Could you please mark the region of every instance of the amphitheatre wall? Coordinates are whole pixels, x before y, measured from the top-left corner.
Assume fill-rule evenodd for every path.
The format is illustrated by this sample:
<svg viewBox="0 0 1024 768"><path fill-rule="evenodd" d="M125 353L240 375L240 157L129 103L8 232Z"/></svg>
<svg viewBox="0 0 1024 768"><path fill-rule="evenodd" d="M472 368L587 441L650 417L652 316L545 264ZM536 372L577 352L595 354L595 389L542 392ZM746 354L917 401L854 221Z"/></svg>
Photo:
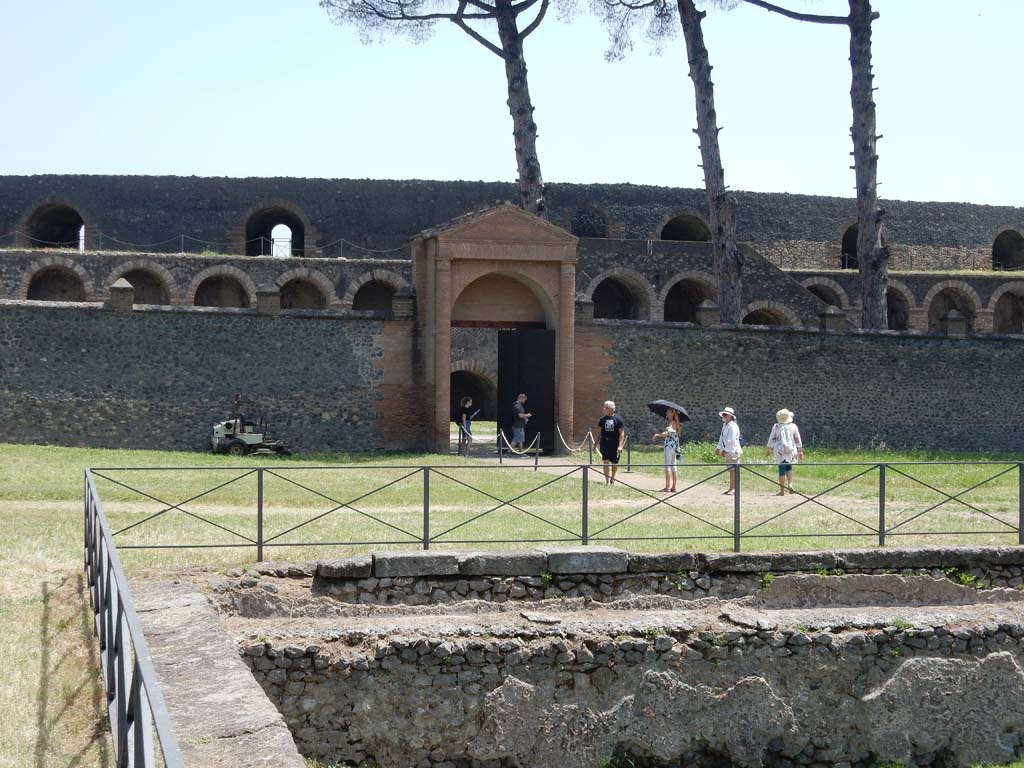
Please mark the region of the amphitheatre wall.
<svg viewBox="0 0 1024 768"><path fill-rule="evenodd" d="M0 435L9 442L167 449L204 449L212 422L227 416L235 393L243 393L243 409L268 416L275 432L302 450L419 449L425 445L422 383L411 320L299 311L270 315L251 309L139 307L129 312L113 311L94 304L0 301ZM1020 378L1021 339L983 334L957 339L934 335L860 332L835 333L795 328L703 327L694 324L593 320L576 323L575 439L581 439L599 414L602 400L615 399L631 434L644 443L655 425L644 403L668 395L684 401L693 418L684 431L686 440L715 438L720 426L716 413L727 403L736 408L748 442L762 442L780 406L793 409L808 444L918 446L1013 452L1019 450L1018 438L1006 425L1024 421L1024 381ZM469 333L463 356L492 349L493 332Z"/></svg>

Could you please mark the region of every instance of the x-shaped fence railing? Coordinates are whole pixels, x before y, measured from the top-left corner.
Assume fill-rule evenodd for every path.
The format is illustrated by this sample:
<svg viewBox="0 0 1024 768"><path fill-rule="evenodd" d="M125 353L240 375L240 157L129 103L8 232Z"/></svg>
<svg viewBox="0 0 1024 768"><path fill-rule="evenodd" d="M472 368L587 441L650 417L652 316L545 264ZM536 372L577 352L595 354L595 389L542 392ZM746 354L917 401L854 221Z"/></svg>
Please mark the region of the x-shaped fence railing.
<svg viewBox="0 0 1024 768"><path fill-rule="evenodd" d="M817 491L793 491L778 505L749 501L759 481L777 486L772 464L686 464L680 473L692 477L679 490L663 494L644 487L643 478L663 465L635 465L629 481L617 476L613 501L606 494L596 508L589 488L601 470L589 464L536 465L530 467L473 463L457 466L390 466L142 468L93 469L90 476L159 505L158 509L111 532L116 538L171 513L181 514L226 536L226 542L123 543L121 549L255 548L257 559L263 560L266 548L306 546L416 546L425 549L438 545L628 542L633 541L730 540L738 552L744 539L831 537L868 537L884 547L887 537L904 536L1016 534L1018 544L1024 543L1024 462L799 464L802 478L814 467L828 467L829 478L846 469L848 473L819 483ZM125 475L142 471L193 473L215 471L231 475L176 502L128 482ZM243 503L243 514L253 513L254 528L230 524L188 507L248 478L256 480L254 499ZM266 484L270 479L325 503L325 509L269 531ZM1013 472L1017 472L1015 515L1000 517L967 496ZM983 529L949 530L915 528L913 524L952 507L994 524ZM979 467L992 466L992 472L960 489L945 491L927 473L944 466ZM346 515L347 527L362 534L297 541L297 534L313 531L313 525L339 513ZM470 534L509 512L535 524L532 533L502 537L500 526L492 526L490 537ZM936 502L897 498L891 483L895 480L940 496ZM342 492L325 487L324 478L339 473L357 474L359 488ZM801 530L800 516L812 510L847 527L842 530L820 522L820 530ZM461 493L459 506L432 498L432 485L441 482ZM408 504L423 511L420 523L392 513L395 507ZM717 486L726 473L734 473L734 494L723 499ZM511 491L493 480L495 472L515 474L519 482ZM556 501L543 495L556 485L569 489ZM399 492L402 503L389 502L381 496L386 491ZM635 522L655 526L655 532L629 530ZM301 476L308 472L328 473L310 481ZM902 508L894 514L886 507L898 500ZM523 488L527 476L542 479ZM688 524L687 530L670 530L670 525ZM373 538L372 531L382 531L385 538ZM528 468L544 471L537 474L522 472ZM778 528L791 519L799 524ZM599 506L601 519L592 516ZM857 510L843 508L852 502ZM571 509L579 510L574 522Z"/></svg>

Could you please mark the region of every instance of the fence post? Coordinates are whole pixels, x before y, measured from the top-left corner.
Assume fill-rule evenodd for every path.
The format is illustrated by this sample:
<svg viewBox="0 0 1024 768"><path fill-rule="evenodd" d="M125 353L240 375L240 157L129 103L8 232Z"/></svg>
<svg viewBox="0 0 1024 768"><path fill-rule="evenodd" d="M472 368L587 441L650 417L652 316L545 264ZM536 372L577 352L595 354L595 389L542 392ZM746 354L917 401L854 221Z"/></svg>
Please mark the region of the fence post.
<svg viewBox="0 0 1024 768"><path fill-rule="evenodd" d="M423 468L423 550L429 550L430 539L429 526L429 479L430 469L428 465Z"/></svg>
<svg viewBox="0 0 1024 768"><path fill-rule="evenodd" d="M592 438L592 434L588 431L588 453L589 457L588 464L593 465L593 452L594 442Z"/></svg>
<svg viewBox="0 0 1024 768"><path fill-rule="evenodd" d="M1019 481L1018 496L1018 545L1024 545L1024 463L1019 463L1018 466L1019 473L1018 474Z"/></svg>
<svg viewBox="0 0 1024 768"><path fill-rule="evenodd" d="M886 465L882 462L879 466L879 502L878 506L879 510L879 547L885 547L886 522L885 513L886 475Z"/></svg>
<svg viewBox="0 0 1024 768"><path fill-rule="evenodd" d="M588 464L581 466L582 476L582 544L587 545L589 540L588 511L588 496L589 468Z"/></svg>
<svg viewBox="0 0 1024 768"><path fill-rule="evenodd" d="M261 562L264 560L263 543L264 507L264 472L263 468L257 468L257 562Z"/></svg>
<svg viewBox="0 0 1024 768"><path fill-rule="evenodd" d="M538 471L539 455L539 443L540 433L538 433L535 441L534 448L534 471Z"/></svg>
<svg viewBox="0 0 1024 768"><path fill-rule="evenodd" d="M740 466L738 463L733 465L735 472L734 511L734 552L739 552L741 548L741 539L740 534L741 516L740 512L741 504L741 475Z"/></svg>
<svg viewBox="0 0 1024 768"><path fill-rule="evenodd" d="M627 463L626 470L627 473L631 472L631 440L629 436L627 436L626 439Z"/></svg>

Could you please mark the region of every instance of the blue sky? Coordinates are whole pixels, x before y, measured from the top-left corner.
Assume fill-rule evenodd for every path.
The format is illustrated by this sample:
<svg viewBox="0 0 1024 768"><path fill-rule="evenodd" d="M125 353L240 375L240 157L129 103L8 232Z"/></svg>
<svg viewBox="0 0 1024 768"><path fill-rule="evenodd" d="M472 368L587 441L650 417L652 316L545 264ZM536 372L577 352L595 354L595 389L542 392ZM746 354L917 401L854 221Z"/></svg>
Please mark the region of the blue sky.
<svg viewBox="0 0 1024 768"><path fill-rule="evenodd" d="M96 0L91 4L40 0L7 4L0 36L0 81L6 105L0 127L0 174L83 173L515 180L515 168L502 62L449 24L418 46L401 37L363 46L354 30L333 25L314 0L178 0ZM881 195L893 199L941 200L1024 206L1024 108L1020 94L1019 30L1024 29L1024 3L1016 0L876 0L874 52L878 110ZM525 45L544 176L548 182L615 182L701 187L692 92L680 37L669 41L659 57L641 40L625 62L605 63L606 35L580 2L580 12L567 24L551 15ZM711 10L704 26L713 65L726 181L733 189L852 196L848 45L846 29L795 23L743 5L731 11ZM845 13L844 0L789 0L795 7L822 13Z"/></svg>

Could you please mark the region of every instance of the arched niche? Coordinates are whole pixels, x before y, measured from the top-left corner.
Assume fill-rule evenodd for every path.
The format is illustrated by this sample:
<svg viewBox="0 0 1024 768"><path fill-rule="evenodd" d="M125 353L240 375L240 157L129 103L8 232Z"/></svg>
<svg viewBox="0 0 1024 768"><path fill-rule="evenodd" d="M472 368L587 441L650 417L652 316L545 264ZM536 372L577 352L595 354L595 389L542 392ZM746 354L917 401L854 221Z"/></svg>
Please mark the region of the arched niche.
<svg viewBox="0 0 1024 768"><path fill-rule="evenodd" d="M450 377L450 387L451 413L456 413L462 398L466 396L472 397L473 401L472 409L481 411L475 418L481 421L497 421L496 399L497 395L496 383L493 378L478 371L461 369L452 371Z"/></svg>
<svg viewBox="0 0 1024 768"><path fill-rule="evenodd" d="M799 317L786 306L771 301L755 301L745 307L742 324L749 325L776 326L800 326Z"/></svg>
<svg viewBox="0 0 1024 768"><path fill-rule="evenodd" d="M282 309L324 310L327 305L327 299L320 287L312 281L301 278L294 278L284 283L280 288L280 305Z"/></svg>
<svg viewBox="0 0 1024 768"><path fill-rule="evenodd" d="M948 314L950 310L955 309L967 319L967 331L973 331L976 312L975 304L967 293L955 287L945 287L935 292L932 296L927 306L928 328L929 332L938 332L942 330L942 321Z"/></svg>
<svg viewBox="0 0 1024 768"><path fill-rule="evenodd" d="M1024 237L1017 230L1007 229L999 234L994 240L992 250L992 265L994 270L1019 270L1024 269Z"/></svg>
<svg viewBox="0 0 1024 768"><path fill-rule="evenodd" d="M609 225L608 218L602 210L592 205L586 205L575 210L570 220L570 231L574 236L582 238L607 238Z"/></svg>
<svg viewBox="0 0 1024 768"><path fill-rule="evenodd" d="M807 290L817 297L827 305L842 308L843 304L842 299L836 290L830 286L818 283L807 286Z"/></svg>
<svg viewBox="0 0 1024 768"><path fill-rule="evenodd" d="M86 288L80 276L72 269L62 266L46 266L34 274L29 282L26 294L27 300L44 301L71 302L86 302Z"/></svg>
<svg viewBox="0 0 1024 768"><path fill-rule="evenodd" d="M31 212L25 221L24 227L30 248L54 248L79 250L84 244L85 224L83 217L75 208L63 203L52 202L40 205Z"/></svg>
<svg viewBox="0 0 1024 768"><path fill-rule="evenodd" d="M249 293L241 281L233 276L225 274L218 274L205 278L196 288L194 302L195 306L230 308L249 308L251 305Z"/></svg>
<svg viewBox="0 0 1024 768"><path fill-rule="evenodd" d="M391 315L393 307L393 301L397 288L389 282L377 279L372 279L362 284L356 291L352 299L352 310L371 311L385 315Z"/></svg>
<svg viewBox="0 0 1024 768"><path fill-rule="evenodd" d="M1019 283L1005 288L993 304L993 332L1001 334L1024 334L1024 283Z"/></svg>
<svg viewBox="0 0 1024 768"><path fill-rule="evenodd" d="M717 292L714 286L707 281L694 278L685 278L675 282L667 292L664 303L664 320L672 322L697 322L697 309L704 300L716 300Z"/></svg>
<svg viewBox="0 0 1024 768"><path fill-rule="evenodd" d="M841 243L840 266L841 269L859 269L859 264L857 247L858 233L858 226L856 223L849 226L844 232Z"/></svg>
<svg viewBox="0 0 1024 768"><path fill-rule="evenodd" d="M537 292L521 278L509 274L491 273L477 278L468 284L459 294L452 308L451 321L453 326L469 326L485 323L492 326L533 327L548 327L548 313Z"/></svg>
<svg viewBox="0 0 1024 768"><path fill-rule="evenodd" d="M162 305L170 304L170 294L168 286L160 276L149 270L135 267L119 275L130 283L134 290L134 303L139 304Z"/></svg>
<svg viewBox="0 0 1024 768"><path fill-rule="evenodd" d="M244 223L245 254L249 256L274 255L299 256L303 254L306 235L306 226L305 217L293 206L282 204L272 204L257 209L251 212ZM290 246L287 253L274 254L274 230L282 224L290 230Z"/></svg>
<svg viewBox="0 0 1024 768"><path fill-rule="evenodd" d="M283 258L291 257L293 254L293 234L291 229L286 223L279 223L272 228L271 233L272 246L271 249L271 255L276 257Z"/></svg>
<svg viewBox="0 0 1024 768"><path fill-rule="evenodd" d="M660 239L668 241L710 242L711 238L710 230L701 217L691 213L683 213L675 216L665 223L661 230Z"/></svg>
<svg viewBox="0 0 1024 768"><path fill-rule="evenodd" d="M902 292L895 290L890 286L886 293L887 311L887 326L889 330L904 331L909 330L910 324L910 307L907 299Z"/></svg>

